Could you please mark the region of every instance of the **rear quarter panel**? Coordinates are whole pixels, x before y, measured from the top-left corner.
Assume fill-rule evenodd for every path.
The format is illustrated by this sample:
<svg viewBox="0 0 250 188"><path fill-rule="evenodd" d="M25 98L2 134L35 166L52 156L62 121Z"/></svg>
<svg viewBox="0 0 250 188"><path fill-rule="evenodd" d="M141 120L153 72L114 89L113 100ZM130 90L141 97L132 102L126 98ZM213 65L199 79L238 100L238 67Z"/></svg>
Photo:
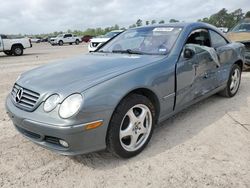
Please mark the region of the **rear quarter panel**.
<svg viewBox="0 0 250 188"><path fill-rule="evenodd" d="M11 50L12 46L16 44L20 44L24 47L22 48L30 48L31 46L28 38L24 38L22 39L3 39L4 46L4 50Z"/></svg>

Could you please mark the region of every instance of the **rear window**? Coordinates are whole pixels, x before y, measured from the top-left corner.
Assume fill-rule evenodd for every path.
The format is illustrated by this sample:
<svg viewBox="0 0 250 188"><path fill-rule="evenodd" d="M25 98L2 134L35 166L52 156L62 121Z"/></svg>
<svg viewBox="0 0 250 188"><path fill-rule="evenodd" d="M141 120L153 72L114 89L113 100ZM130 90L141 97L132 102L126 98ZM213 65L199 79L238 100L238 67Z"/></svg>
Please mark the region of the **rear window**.
<svg viewBox="0 0 250 188"><path fill-rule="evenodd" d="M212 45L212 47L216 48L226 45L228 42L223 38L225 37L223 37L219 34L214 31L210 30L209 32L210 32L211 41Z"/></svg>

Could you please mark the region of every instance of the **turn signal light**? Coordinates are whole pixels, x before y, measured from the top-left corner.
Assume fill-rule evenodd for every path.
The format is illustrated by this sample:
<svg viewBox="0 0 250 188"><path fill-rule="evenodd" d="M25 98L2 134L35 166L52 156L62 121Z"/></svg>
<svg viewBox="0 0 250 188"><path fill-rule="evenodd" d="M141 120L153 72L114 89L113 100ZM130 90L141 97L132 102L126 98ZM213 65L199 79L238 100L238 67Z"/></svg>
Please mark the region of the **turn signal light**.
<svg viewBox="0 0 250 188"><path fill-rule="evenodd" d="M85 126L85 130L89 130L94 129L103 125L103 121L98 121L90 123Z"/></svg>

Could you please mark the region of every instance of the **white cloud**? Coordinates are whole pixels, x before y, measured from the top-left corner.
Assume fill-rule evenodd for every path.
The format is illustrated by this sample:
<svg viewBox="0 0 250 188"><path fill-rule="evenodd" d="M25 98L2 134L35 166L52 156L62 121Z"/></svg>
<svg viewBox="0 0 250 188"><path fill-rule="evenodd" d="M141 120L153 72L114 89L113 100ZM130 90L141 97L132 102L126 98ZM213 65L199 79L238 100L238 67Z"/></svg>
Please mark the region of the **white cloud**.
<svg viewBox="0 0 250 188"><path fill-rule="evenodd" d="M207 17L223 8L227 8L230 12L241 7L245 12L250 10L250 5L249 0L219 0L182 0L184 1L176 0L136 0L109 0L111 1L95 0L88 1L80 0L65 0L61 1L55 0L12 0L6 1L2 0L0 8L0 33L28 33L43 33L71 29L78 29L83 30L89 27L107 27L116 24L127 27L129 25L133 23L139 18L145 21L154 19L167 21L172 18L184 21L195 21L200 18Z"/></svg>

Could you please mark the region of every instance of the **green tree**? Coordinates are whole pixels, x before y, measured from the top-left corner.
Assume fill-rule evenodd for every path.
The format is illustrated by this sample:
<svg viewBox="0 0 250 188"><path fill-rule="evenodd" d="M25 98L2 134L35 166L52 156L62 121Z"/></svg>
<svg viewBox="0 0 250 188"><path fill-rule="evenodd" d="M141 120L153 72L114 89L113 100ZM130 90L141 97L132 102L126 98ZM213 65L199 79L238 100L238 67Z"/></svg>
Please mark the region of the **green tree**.
<svg viewBox="0 0 250 188"><path fill-rule="evenodd" d="M159 24L164 24L165 22L166 21L163 20L159 21Z"/></svg>
<svg viewBox="0 0 250 188"><path fill-rule="evenodd" d="M151 22L151 26L152 25L156 24L156 20L152 20Z"/></svg>
<svg viewBox="0 0 250 188"><path fill-rule="evenodd" d="M180 21L175 19L174 19L170 19L169 22L171 23L175 23Z"/></svg>
<svg viewBox="0 0 250 188"><path fill-rule="evenodd" d="M224 8L222 9L216 13L207 18L204 18L197 21L200 21L214 25L218 27L224 27L231 28L235 25L241 20L244 18L244 12L243 14L242 9L238 9L230 13L228 13L228 10Z"/></svg>
<svg viewBox="0 0 250 188"><path fill-rule="evenodd" d="M136 26L136 24L133 24L128 27L130 28L135 28Z"/></svg>
<svg viewBox="0 0 250 188"><path fill-rule="evenodd" d="M245 18L250 18L250 11L249 11L245 14Z"/></svg>
<svg viewBox="0 0 250 188"><path fill-rule="evenodd" d="M146 21L145 24L148 25L149 25L149 21Z"/></svg>
<svg viewBox="0 0 250 188"><path fill-rule="evenodd" d="M138 27L142 26L142 20L140 19L139 18L136 22L136 26Z"/></svg>

